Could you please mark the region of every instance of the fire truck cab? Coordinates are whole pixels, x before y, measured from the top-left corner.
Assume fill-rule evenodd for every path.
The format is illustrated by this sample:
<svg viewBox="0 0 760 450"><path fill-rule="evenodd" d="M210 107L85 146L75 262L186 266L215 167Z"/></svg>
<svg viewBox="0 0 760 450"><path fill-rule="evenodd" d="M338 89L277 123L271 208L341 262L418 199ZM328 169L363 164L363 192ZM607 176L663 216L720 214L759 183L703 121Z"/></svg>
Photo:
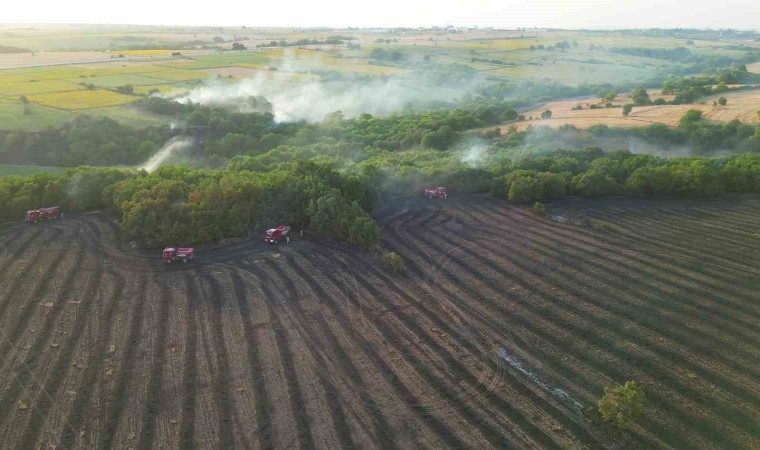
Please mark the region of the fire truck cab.
<svg viewBox="0 0 760 450"><path fill-rule="evenodd" d="M435 188L426 188L425 190L425 194L429 199L436 198L441 198L446 199L447 197L447 191L445 187L437 187Z"/></svg>
<svg viewBox="0 0 760 450"><path fill-rule="evenodd" d="M290 227L286 225L281 225L279 227L267 230L264 240L265 243L278 243L281 239L285 238L289 240L287 237Z"/></svg>
<svg viewBox="0 0 760 450"><path fill-rule="evenodd" d="M177 260L181 260L184 264L189 260L194 259L194 248L176 248L166 247L163 252L163 258L165 262L170 263Z"/></svg>

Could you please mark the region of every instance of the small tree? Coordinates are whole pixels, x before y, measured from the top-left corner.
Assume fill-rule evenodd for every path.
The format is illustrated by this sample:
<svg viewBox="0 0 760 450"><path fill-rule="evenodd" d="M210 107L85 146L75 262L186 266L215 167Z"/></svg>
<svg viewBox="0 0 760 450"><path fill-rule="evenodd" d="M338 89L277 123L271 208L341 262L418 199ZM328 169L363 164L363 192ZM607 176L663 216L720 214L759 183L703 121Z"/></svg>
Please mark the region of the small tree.
<svg viewBox="0 0 760 450"><path fill-rule="evenodd" d="M679 126L682 128L687 128L691 126L702 119L702 110L692 109L685 113L682 117L679 122Z"/></svg>
<svg viewBox="0 0 760 450"><path fill-rule="evenodd" d="M632 104L628 103L630 104L625 104L623 107L623 114L624 116L628 116L632 110L633 106L633 104Z"/></svg>
<svg viewBox="0 0 760 450"><path fill-rule="evenodd" d="M631 96L634 104L638 106L642 106L650 104L651 102L648 92L642 87L638 87L632 92Z"/></svg>
<svg viewBox="0 0 760 450"><path fill-rule="evenodd" d="M724 97L719 97L718 102L719 105L724 106L727 104L727 99Z"/></svg>
<svg viewBox="0 0 760 450"><path fill-rule="evenodd" d="M638 419L643 412L644 396L638 384L633 381L627 381L623 386L611 387L605 388L605 393L598 403L598 409L604 420L615 423L618 427L622 428L627 426Z"/></svg>
<svg viewBox="0 0 760 450"><path fill-rule="evenodd" d="M544 119L551 119L552 115L552 111L547 109L547 110L542 113L541 114L541 118Z"/></svg>

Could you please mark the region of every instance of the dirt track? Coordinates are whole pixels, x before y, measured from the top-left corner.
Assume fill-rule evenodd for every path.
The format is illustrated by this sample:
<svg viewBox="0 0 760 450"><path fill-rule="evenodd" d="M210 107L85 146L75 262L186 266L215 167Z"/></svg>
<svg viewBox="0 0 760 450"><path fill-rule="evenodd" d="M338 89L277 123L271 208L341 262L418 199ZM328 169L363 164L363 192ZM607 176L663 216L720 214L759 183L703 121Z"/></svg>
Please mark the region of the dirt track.
<svg viewBox="0 0 760 450"><path fill-rule="evenodd" d="M715 202L612 201L560 203L555 211L584 210L591 228L534 218L527 210L481 196L440 201L404 200L380 213L384 251L396 251L404 258L410 276L398 276L379 268L376 257L346 245L320 240L301 240L274 248L246 240L201 249L195 263L165 265L157 252L137 252L122 242L113 223L93 213L33 226L0 228L0 439L3 448L179 448L441 448L565 448L594 447L759 448L760 372L760 297L760 198ZM605 386L631 379L641 382L647 395L647 414L631 432L619 432L601 423L592 408Z"/></svg>

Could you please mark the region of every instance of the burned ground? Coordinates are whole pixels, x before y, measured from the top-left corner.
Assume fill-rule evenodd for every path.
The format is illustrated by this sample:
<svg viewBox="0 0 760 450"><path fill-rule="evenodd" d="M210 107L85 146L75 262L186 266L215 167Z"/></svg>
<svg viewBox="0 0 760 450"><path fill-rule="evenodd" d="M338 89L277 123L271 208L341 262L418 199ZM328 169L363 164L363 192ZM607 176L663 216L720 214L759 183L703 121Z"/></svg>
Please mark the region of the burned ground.
<svg viewBox="0 0 760 450"><path fill-rule="evenodd" d="M200 248L195 263L166 265L159 253L133 250L119 236L116 224L94 213L31 226L6 226L0 230L0 436L3 448L34 448L51 445L67 448L316 448L441 448L568 448L589 447L759 448L760 310L760 199L743 197L719 201L568 201L553 206L553 215L584 214L588 227L538 218L525 209L482 196L443 200L402 199L378 214L383 231L381 252L395 251L402 257L409 275L401 276L384 269L377 256L343 244L317 239L296 239L291 245L267 246L256 238ZM593 408L604 387L631 379L641 382L646 394L646 414L632 430L620 432L602 423Z"/></svg>

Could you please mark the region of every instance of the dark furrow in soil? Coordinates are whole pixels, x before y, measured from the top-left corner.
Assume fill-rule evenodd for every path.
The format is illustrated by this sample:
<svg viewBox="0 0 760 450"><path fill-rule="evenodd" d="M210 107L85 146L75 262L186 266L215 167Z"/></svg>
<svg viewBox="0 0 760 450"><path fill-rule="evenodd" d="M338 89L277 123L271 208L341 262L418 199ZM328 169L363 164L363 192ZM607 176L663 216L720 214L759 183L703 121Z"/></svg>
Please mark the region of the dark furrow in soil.
<svg viewBox="0 0 760 450"><path fill-rule="evenodd" d="M77 308L76 315L76 320L72 327L71 334L61 346L61 350L38 399L33 409L36 413L31 415L25 430L21 437L19 448L27 449L36 447L41 432L44 427L45 419L54 406L54 400L63 385L69 371L72 367L72 359L86 326L86 322L91 319L90 312L103 280L103 270L99 268L91 271L86 290L78 297L81 305L82 311ZM70 429L70 424L68 420L69 415L67 412L66 419L67 428ZM29 364L26 369L32 372L33 364ZM28 362L31 355L27 355Z"/></svg>
<svg viewBox="0 0 760 450"><path fill-rule="evenodd" d="M258 442L261 449L271 448L273 444L273 431L270 419L273 413L273 406L267 394L264 381L262 365L259 349L260 343L257 337L257 331L252 321L252 312L248 303L245 285L237 270L230 273L232 281L238 308L241 316L246 344L246 355L253 378L254 392L254 408L256 412L256 422L258 429Z"/></svg>
<svg viewBox="0 0 760 450"><path fill-rule="evenodd" d="M148 388L143 411L142 426L138 440L138 449L144 449L154 447L154 434L157 427L161 406L161 395L164 367L166 360L166 343L169 327L169 307L173 298L169 289L158 276L155 280L159 287L160 296L155 328L156 335L151 357Z"/></svg>
<svg viewBox="0 0 760 450"><path fill-rule="evenodd" d="M104 427L101 434L100 448L106 450L114 448L114 440L121 417L131 395L128 389L132 374L132 369L135 365L135 357L139 344L139 340L142 334L145 307L147 302L148 282L146 275L137 280L138 287L135 304L130 322L129 334L124 345L124 353L118 371L114 387L111 393L111 400Z"/></svg>
<svg viewBox="0 0 760 450"><path fill-rule="evenodd" d="M345 449L353 448L356 444L353 437L346 413L341 403L345 402L345 398L341 396L337 386L325 377L324 373L318 371L321 385L326 396L337 435L341 443L341 447ZM291 280L282 272L280 272L281 268L265 259L270 269L278 276L285 287L291 301L299 310L301 319L308 317L301 306L297 291ZM339 354L339 358L348 373L355 375L356 370L346 352L328 328L324 327L323 332L331 342L331 348ZM268 283L268 276L254 263L249 266L249 270L260 280L261 287L266 297L273 301L278 297L271 289ZM314 342L320 342L313 331L309 330L305 326L300 328L308 335L306 343L310 348L313 357L321 363L323 367L327 367L327 362L323 361L320 354L312 348ZM275 307L270 307L271 314L279 326L282 326ZM387 444L393 446L392 442Z"/></svg>
<svg viewBox="0 0 760 450"><path fill-rule="evenodd" d="M114 329L111 325L125 284L124 278L118 273L108 272L108 276L115 278L113 297L105 300L106 307L105 315L101 320L101 329L106 330L105 335L96 337L97 341L91 357L85 367L80 386L77 391L68 415L68 419L70 426L63 429L60 443L61 447L66 449L74 447L77 437L77 433L81 430L88 412L88 405L91 404L98 373L103 368L107 355L106 346L112 337Z"/></svg>
<svg viewBox="0 0 760 450"><path fill-rule="evenodd" d="M427 334L418 329L412 319L404 314L402 310L395 308L369 283L360 277L356 280L381 303L389 309L395 309L396 315L409 331L428 347L434 351L453 373L455 377L466 382L471 389L477 389L480 383L477 377L464 367L449 351L445 349ZM435 376L429 368L425 365L409 359L399 344L405 340L385 322L370 318L374 325L388 342L395 343L396 347L401 349L399 353L437 393L441 399L457 399L460 395L451 390L449 383ZM488 441L496 448L503 446L505 437L501 431L487 425L485 417L480 414L470 405L466 403L462 403L449 406L453 409L462 408L463 416L474 428L479 430ZM528 435L545 448L551 448L557 446L554 441L531 423L523 418L522 415L505 402L500 402L491 397L486 398L494 407L498 406L512 413L508 416L517 422ZM307 269L300 269L296 273L303 273ZM298 266L298 262L288 260L294 265ZM307 256L307 260L314 258Z"/></svg>

